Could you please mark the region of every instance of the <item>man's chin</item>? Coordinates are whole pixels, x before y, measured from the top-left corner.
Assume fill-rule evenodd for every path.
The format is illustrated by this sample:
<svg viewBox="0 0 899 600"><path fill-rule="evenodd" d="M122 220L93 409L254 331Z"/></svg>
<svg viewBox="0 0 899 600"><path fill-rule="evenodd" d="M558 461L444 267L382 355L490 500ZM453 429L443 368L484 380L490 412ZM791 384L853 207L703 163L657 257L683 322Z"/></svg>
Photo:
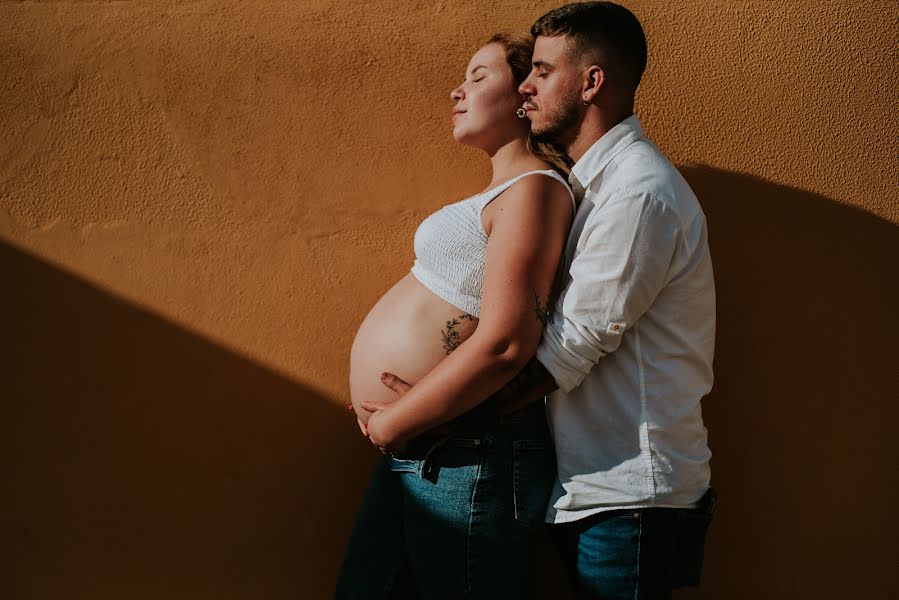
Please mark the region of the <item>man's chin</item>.
<svg viewBox="0 0 899 600"><path fill-rule="evenodd" d="M558 137L556 132L549 128L540 129L532 126L531 131L532 136L535 141L540 142L553 144L559 142Z"/></svg>

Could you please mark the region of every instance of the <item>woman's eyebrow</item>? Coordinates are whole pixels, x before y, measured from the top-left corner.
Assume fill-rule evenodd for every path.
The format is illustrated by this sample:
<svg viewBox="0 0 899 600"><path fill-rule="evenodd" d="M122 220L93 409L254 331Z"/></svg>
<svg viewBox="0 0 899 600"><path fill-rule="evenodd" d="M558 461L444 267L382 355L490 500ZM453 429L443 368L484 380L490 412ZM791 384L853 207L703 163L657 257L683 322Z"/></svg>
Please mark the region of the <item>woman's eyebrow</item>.
<svg viewBox="0 0 899 600"><path fill-rule="evenodd" d="M470 76L480 69L485 69L488 67L485 65L479 65L477 66L472 68L469 73Z"/></svg>

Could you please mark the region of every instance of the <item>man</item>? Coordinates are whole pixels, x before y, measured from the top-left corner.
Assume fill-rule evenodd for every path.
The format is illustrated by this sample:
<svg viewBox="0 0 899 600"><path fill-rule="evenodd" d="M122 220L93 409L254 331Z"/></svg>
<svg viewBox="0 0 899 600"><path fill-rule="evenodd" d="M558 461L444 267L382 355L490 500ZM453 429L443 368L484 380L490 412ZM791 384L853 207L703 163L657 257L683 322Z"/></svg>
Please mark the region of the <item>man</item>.
<svg viewBox="0 0 899 600"><path fill-rule="evenodd" d="M645 136L633 111L634 96L646 64L646 42L642 28L631 11L607 1L566 5L540 17L531 29L536 39L532 73L520 87L535 136L563 145L575 163L569 180L581 199L563 259L570 276L529 371L531 389L557 385L547 404L557 452L558 477L547 515L583 598L666 598L674 586L698 583L704 537L714 499L710 490L708 435L701 416L700 399L711 390L715 324L715 293L705 220L698 201L681 175Z"/></svg>

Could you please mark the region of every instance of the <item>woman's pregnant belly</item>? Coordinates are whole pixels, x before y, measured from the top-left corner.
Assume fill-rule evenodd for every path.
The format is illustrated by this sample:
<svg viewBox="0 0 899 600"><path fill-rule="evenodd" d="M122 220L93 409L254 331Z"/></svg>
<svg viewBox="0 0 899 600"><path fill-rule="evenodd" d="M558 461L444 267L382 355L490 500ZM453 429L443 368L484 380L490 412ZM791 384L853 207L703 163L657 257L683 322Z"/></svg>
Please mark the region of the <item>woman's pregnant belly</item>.
<svg viewBox="0 0 899 600"><path fill-rule="evenodd" d="M352 347L350 361L350 393L354 409L361 420L367 424L370 413L361 408L360 403L364 400L376 401L396 398L396 394L380 382L381 372L389 372L414 385L475 331L478 320L435 295L409 273L384 294L367 315L357 332Z"/></svg>

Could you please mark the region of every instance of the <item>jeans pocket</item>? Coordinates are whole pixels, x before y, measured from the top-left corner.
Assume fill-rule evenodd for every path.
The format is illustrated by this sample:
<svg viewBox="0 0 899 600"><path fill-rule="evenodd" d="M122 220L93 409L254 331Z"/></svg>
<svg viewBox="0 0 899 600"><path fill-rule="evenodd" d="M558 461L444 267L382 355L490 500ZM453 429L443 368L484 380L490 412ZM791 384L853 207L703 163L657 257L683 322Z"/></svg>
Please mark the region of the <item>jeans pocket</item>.
<svg viewBox="0 0 899 600"><path fill-rule="evenodd" d="M516 520L530 526L535 526L543 522L547 504L555 477L555 453L551 444L544 440L514 440L513 445L513 495L515 516Z"/></svg>
<svg viewBox="0 0 899 600"><path fill-rule="evenodd" d="M387 465L390 470L396 472L408 472L415 473L419 472L419 460L413 460L401 459L389 456L387 458Z"/></svg>
<svg viewBox="0 0 899 600"><path fill-rule="evenodd" d="M675 520L673 563L673 583L675 587L686 586L699 586L704 555L704 549L707 530L712 518L711 514L695 510L684 510L677 513Z"/></svg>

